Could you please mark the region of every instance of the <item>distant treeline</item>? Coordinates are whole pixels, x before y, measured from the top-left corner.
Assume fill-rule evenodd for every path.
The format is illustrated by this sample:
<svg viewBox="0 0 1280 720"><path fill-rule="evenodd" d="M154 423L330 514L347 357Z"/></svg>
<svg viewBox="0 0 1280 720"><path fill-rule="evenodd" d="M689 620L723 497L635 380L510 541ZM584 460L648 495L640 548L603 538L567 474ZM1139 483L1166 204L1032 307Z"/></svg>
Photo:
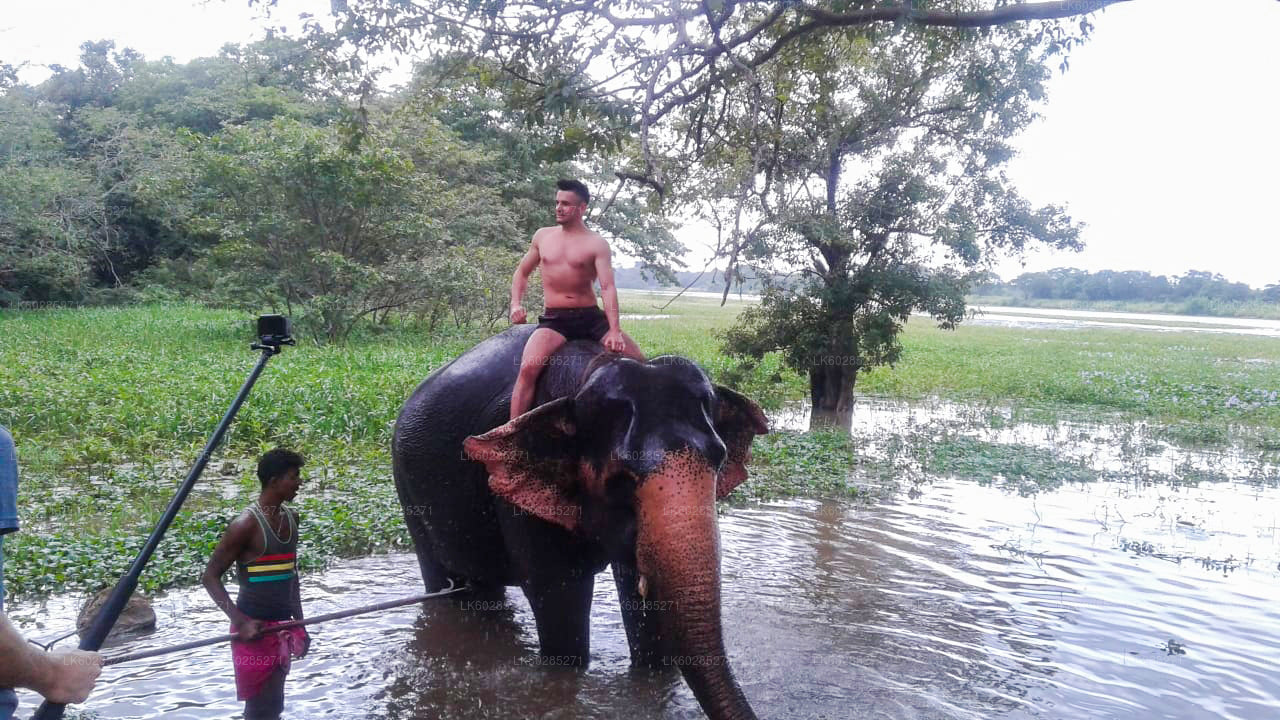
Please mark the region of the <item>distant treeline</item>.
<svg viewBox="0 0 1280 720"><path fill-rule="evenodd" d="M1029 299L1060 299L1102 301L1144 301L1159 302L1182 301L1197 297L1230 302L1246 302L1251 301L1280 302L1280 283L1272 284L1261 290L1256 290L1241 282L1233 282L1218 274L1205 271L1190 271L1180 276L1153 275L1144 271L1118 271L1106 270L1093 272L1072 268L1059 268L1048 271L1024 273L1005 283L995 276L991 281L974 287L973 292L978 295L1013 295Z"/></svg>
<svg viewBox="0 0 1280 720"><path fill-rule="evenodd" d="M974 286L970 294L987 302L1000 301L1038 305L1054 304L1133 305L1187 314L1227 315L1250 314L1238 312L1241 308L1255 309L1266 304L1280 304L1280 283L1271 284L1262 289L1255 289L1242 282L1233 282L1217 273L1193 270L1179 276L1153 275L1144 271L1120 271L1106 270L1093 272L1072 268L1058 268L1049 271L1024 273L1006 282L993 274L987 281Z"/></svg>

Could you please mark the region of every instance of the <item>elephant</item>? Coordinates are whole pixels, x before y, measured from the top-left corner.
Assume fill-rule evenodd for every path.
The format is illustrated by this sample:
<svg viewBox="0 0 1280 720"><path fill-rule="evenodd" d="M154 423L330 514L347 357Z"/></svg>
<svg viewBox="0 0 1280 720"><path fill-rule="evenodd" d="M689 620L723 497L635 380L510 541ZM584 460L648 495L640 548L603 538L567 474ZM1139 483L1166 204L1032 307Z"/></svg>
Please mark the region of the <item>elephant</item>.
<svg viewBox="0 0 1280 720"><path fill-rule="evenodd" d="M752 439L768 431L767 420L757 404L731 389L713 384L695 363L673 355L642 362L606 351L597 343L580 339L564 344L547 362L538 381L533 410L508 421L510 397L531 326L518 325L487 339L428 376L405 402L394 427L392 446L394 481L428 593L464 581L480 596L501 598L506 586L521 586L533 611L543 662L583 666L589 659L589 620L595 575L611 566L633 666L677 666L707 716L717 719L756 718L727 661L721 626L719 536L714 503L746 479Z"/></svg>

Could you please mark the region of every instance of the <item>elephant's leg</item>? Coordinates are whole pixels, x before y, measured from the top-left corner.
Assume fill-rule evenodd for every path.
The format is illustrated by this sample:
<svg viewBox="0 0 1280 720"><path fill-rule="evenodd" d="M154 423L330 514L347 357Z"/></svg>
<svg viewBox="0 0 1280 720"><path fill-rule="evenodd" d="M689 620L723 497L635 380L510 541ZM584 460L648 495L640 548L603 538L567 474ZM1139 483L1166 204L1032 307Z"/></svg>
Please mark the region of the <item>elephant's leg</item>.
<svg viewBox="0 0 1280 720"><path fill-rule="evenodd" d="M420 516L410 513L410 507L406 507L405 518L418 560L425 589L429 593L444 589L448 583L448 576L446 570L433 555L425 527Z"/></svg>
<svg viewBox="0 0 1280 720"><path fill-rule="evenodd" d="M455 587L470 586L470 590L451 596L455 603L462 603L464 607L471 609L495 610L505 602L505 588L500 585L485 584L448 571L436 558L431 549L427 537L425 525L420 518L406 516L406 520L415 548L425 588L428 593L440 591L448 587L451 581Z"/></svg>
<svg viewBox="0 0 1280 720"><path fill-rule="evenodd" d="M570 576L531 579L524 584L523 589L534 613L539 637L541 658L548 664L571 666L586 666L589 661L589 637L590 615L594 585L594 575L587 572Z"/></svg>
<svg viewBox="0 0 1280 720"><path fill-rule="evenodd" d="M639 574L634 564L625 562L613 562L612 568L631 657L632 664L648 667L659 667L665 654L661 640L658 614L662 605L655 602L646 602L637 589Z"/></svg>

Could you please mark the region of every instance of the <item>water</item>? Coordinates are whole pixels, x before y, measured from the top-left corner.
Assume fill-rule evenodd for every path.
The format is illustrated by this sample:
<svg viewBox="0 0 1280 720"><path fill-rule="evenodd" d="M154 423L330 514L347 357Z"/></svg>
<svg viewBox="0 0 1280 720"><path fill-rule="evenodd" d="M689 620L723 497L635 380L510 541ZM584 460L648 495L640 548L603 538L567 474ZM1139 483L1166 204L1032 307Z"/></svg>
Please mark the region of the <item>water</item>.
<svg viewBox="0 0 1280 720"><path fill-rule="evenodd" d="M963 321L968 325L1037 329L1123 328L1173 332L1223 333L1274 337L1280 337L1280 320L1143 313L1017 307L1013 306L970 306L976 315ZM720 300L721 294L702 291L685 291L683 297ZM729 302L759 302L760 295L730 293ZM677 290L632 290L637 294L645 293L665 297L675 295ZM929 322L927 314L913 313L919 321ZM665 316L644 316L643 319L659 319Z"/></svg>
<svg viewBox="0 0 1280 720"><path fill-rule="evenodd" d="M965 324L1042 329L1115 328L1138 329L1168 332L1186 332L1251 335L1280 338L1280 320L1176 315L1165 314L1088 311L1042 308L1029 308L998 306L974 306L977 316L966 320Z"/></svg>
<svg viewBox="0 0 1280 720"><path fill-rule="evenodd" d="M1271 666L1280 635L1275 599L1280 594L1279 489L1231 482L1192 487L1116 482L1073 484L1029 498L972 482L937 478L873 503L796 502L730 509L721 517L726 643L743 688L762 718L1272 718L1280 716L1280 678ZM482 619L437 602L317 627L311 656L297 662L286 686L288 718L698 718L702 714L678 674L631 670L611 580L603 574L597 582L591 667L585 673L537 666L532 615L519 591L508 590L508 609ZM108 668L87 708L106 718L222 718L238 715L227 648L220 646ZM304 602L311 615L411 594L422 588L411 554L354 559L303 579ZM226 621L199 589L174 592L155 600L160 630L128 648L160 646L226 631ZM69 598L55 598L44 604L13 607L16 623L30 636L47 637L68 626L75 610ZM1201 562L1204 557L1234 558L1227 564Z"/></svg>
<svg viewBox="0 0 1280 720"><path fill-rule="evenodd" d="M1060 419L1051 424L1013 421L1014 409L1004 406L973 405L942 400L911 402L873 395L857 394L851 418L850 432L859 442L860 455L883 457L894 442L923 445L960 435L996 445L1044 450L1063 463L1074 463L1106 476L1133 481L1172 481L1176 483L1207 478L1273 485L1280 484L1280 467L1274 461L1274 453L1269 456L1238 444L1188 448L1159 437L1161 428L1146 422L1114 418L1108 423L1095 418L1084 420ZM769 416L771 428L804 432L810 425L810 407L807 400L789 405Z"/></svg>

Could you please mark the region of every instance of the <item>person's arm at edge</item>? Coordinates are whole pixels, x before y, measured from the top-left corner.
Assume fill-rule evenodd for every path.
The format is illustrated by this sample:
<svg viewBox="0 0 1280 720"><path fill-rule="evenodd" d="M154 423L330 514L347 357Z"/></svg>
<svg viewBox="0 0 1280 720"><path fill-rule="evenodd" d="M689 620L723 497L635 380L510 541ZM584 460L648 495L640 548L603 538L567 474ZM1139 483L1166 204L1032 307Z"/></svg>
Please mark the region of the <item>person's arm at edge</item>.
<svg viewBox="0 0 1280 720"><path fill-rule="evenodd" d="M618 300L611 263L611 251L607 242L600 238L601 249L596 255L595 267L604 307L604 311L610 327L610 331L603 340L606 349L616 352L622 352L625 348L621 335Z"/></svg>
<svg viewBox="0 0 1280 720"><path fill-rule="evenodd" d="M543 230L538 230L534 235L529 248L518 264L512 278L511 299L509 314L512 324L521 324L525 322L526 314L522 305L523 297L527 289L529 277L540 262L540 255L538 249L538 238Z"/></svg>
<svg viewBox="0 0 1280 720"><path fill-rule="evenodd" d="M98 653L78 650L47 652L25 641L0 611L0 656L6 659L0 666L0 687L20 687L34 690L53 703L81 703L88 697L101 670L102 658Z"/></svg>
<svg viewBox="0 0 1280 720"><path fill-rule="evenodd" d="M231 522L212 554L201 577L201 582L217 607L225 613L235 627L243 640L253 640L260 632L260 623L241 612L231 599L222 581L222 577L240 555L249 542L250 532L257 529L256 525L248 515L243 515Z"/></svg>
<svg viewBox="0 0 1280 720"><path fill-rule="evenodd" d="M300 621L305 619L300 597L300 578L298 569L299 559L295 556L291 593L291 610L293 619ZM306 639L299 657L305 657L310 647L311 640L308 629L302 627ZM294 513L294 529L297 533L301 525L298 515Z"/></svg>

